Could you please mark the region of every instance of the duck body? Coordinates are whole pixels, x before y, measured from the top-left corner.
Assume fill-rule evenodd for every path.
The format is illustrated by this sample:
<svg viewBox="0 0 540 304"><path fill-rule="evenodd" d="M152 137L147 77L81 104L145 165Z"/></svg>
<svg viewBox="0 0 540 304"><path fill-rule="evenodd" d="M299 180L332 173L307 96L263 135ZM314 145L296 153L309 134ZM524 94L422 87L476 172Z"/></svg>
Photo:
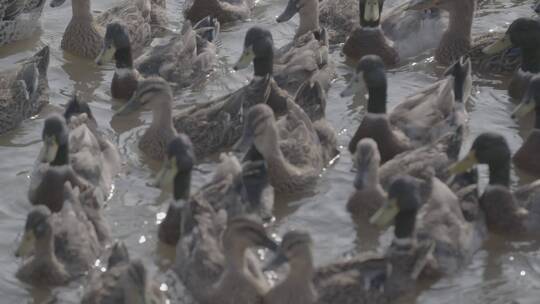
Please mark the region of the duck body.
<svg viewBox="0 0 540 304"><path fill-rule="evenodd" d="M255 5L255 1L251 0L192 0L184 2L184 14L191 22L196 23L208 16L216 17L220 23L228 23L248 19L251 15L251 11Z"/></svg>
<svg viewBox="0 0 540 304"><path fill-rule="evenodd" d="M113 246L106 270L105 272L92 275L88 285L85 288L85 292L81 301L82 304L111 304L116 303L120 304L137 303L143 303L148 300L152 303L161 304L165 302L157 285L149 276L148 272L144 264L139 260L130 261L129 255L123 243L117 243Z"/></svg>
<svg viewBox="0 0 540 304"><path fill-rule="evenodd" d="M0 120L0 135L17 127L22 121L38 113L44 105L48 103L49 99L49 88L47 75L47 71L49 63L49 47L44 47L43 49L14 69L4 71L0 73L0 109L2 114Z"/></svg>
<svg viewBox="0 0 540 304"><path fill-rule="evenodd" d="M19 269L16 275L21 281L38 286L52 286L63 285L76 278L83 275L94 263L101 251L101 247L92 224L87 218L78 200L78 190L73 190L69 184L65 188L69 196L61 211L52 215L46 206L38 206L29 214L25 230L25 237L16 253L17 256L26 256L33 252L33 258Z"/></svg>
<svg viewBox="0 0 540 304"><path fill-rule="evenodd" d="M0 46L6 45L21 40L27 39L36 33L40 25L39 21L46 1L43 0L33 1L4 0L0 2Z"/></svg>
<svg viewBox="0 0 540 304"><path fill-rule="evenodd" d="M207 17L193 27L189 21L186 22L180 34L170 37L168 42L157 46L146 52L134 61L130 36L126 27L120 23L108 23L105 38L105 42L102 50L96 61L99 66L111 61L115 62L116 68L111 85L111 96L116 99L129 100L137 88L138 82L145 77L160 76L166 80L177 84L179 88L184 88L194 83L199 83L193 79L203 80L216 64L216 48L213 42L219 32L219 24L216 19Z"/></svg>
<svg viewBox="0 0 540 304"><path fill-rule="evenodd" d="M448 132L455 132L459 128L464 126L466 113L463 103L469 98L471 87L471 63L467 60L460 60L448 69L445 74L445 78L414 95L408 97L394 108L390 114L386 115L386 78L383 68L383 62L378 56L368 55L361 60L349 85L341 96L351 95L356 91L361 91L364 81L369 90L368 113L355 133L349 145L349 149L353 154L359 140L365 137L371 137L377 142L383 164L402 152L428 144L436 142Z"/></svg>
<svg viewBox="0 0 540 304"><path fill-rule="evenodd" d="M135 3L127 2L121 5L114 7L95 17L91 13L90 0L72 0L72 6L73 16L64 33L61 45L62 49L75 55L94 60L99 54L102 48L107 24L114 22L120 22L126 27L135 53L140 54L143 48L151 43L152 39L151 22L151 4L149 0L140 0ZM54 7L63 4L66 0L55 0L50 5Z"/></svg>

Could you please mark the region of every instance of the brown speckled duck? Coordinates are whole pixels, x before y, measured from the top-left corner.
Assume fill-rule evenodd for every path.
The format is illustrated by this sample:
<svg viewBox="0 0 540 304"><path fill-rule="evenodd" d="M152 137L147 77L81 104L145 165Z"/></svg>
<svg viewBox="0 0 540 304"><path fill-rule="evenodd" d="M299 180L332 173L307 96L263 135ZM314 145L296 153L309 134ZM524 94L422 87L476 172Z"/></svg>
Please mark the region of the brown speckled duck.
<svg viewBox="0 0 540 304"><path fill-rule="evenodd" d="M449 168L452 173L460 173L477 164L486 164L489 168L489 183L480 199L480 207L484 212L488 229L492 232L514 237L523 236L537 236L540 227L539 223L540 207L540 180L535 182L517 187L514 191L510 190L510 180L511 152L507 142L504 137L496 133L482 133L474 141L466 157Z"/></svg>
<svg viewBox="0 0 540 304"><path fill-rule="evenodd" d="M15 128L24 120L38 113L44 105L48 103L49 99L49 88L47 74L50 52L49 47L47 45L32 57L18 65L16 68L6 70L0 73L0 89L1 93L0 98L0 135Z"/></svg>

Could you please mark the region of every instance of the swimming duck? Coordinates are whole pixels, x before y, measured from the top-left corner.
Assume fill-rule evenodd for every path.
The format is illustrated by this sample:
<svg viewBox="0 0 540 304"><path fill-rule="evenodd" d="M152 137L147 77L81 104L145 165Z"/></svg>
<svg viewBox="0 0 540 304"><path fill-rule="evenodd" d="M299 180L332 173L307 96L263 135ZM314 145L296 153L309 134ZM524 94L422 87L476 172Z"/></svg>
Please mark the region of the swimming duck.
<svg viewBox="0 0 540 304"><path fill-rule="evenodd" d="M139 54L142 52L142 48L150 44L152 40L151 21L151 0L146 0L128 1L118 6L112 8L99 15L94 17L91 10L90 0L72 0L72 10L73 16L64 33L61 45L62 49L75 55L94 60L99 54L102 48L106 25L115 21L121 21L127 28L134 53ZM50 6L57 7L63 4L67 0L52 0Z"/></svg>
<svg viewBox="0 0 540 304"><path fill-rule="evenodd" d="M166 303L157 285L149 276L147 268L141 260L131 260L124 244L117 242L113 247L108 261L107 270L104 272L99 271L99 275L94 275L85 289L81 304L122 304L143 303L162 304Z"/></svg>
<svg viewBox="0 0 540 304"><path fill-rule="evenodd" d="M0 72L0 90L3 92L0 98L0 135L15 128L24 120L38 113L44 105L48 103L49 97L49 88L48 84L47 71L49 63L49 47L46 46L33 56L21 64L16 68Z"/></svg>
<svg viewBox="0 0 540 304"><path fill-rule="evenodd" d="M398 298L414 291L415 282L418 275L426 265L433 250L433 246L421 244L413 250L393 251L389 250L385 256L376 256L360 255L315 269L313 264L312 247L313 242L308 233L300 231L289 231L284 235L275 259L266 268L271 269L285 263L289 264L288 276L282 280L265 295L265 303L272 304L312 304L341 303L345 304L362 303L391 303L393 299Z"/></svg>
<svg viewBox="0 0 540 304"><path fill-rule="evenodd" d="M512 47L518 47L521 51L521 66L515 72L509 85L508 92L510 97L520 100L527 88L528 83L533 75L540 73L540 38L538 38L540 34L540 20L529 18L518 18L511 24L503 38L482 50L488 54L496 53L502 49L506 49Z"/></svg>
<svg viewBox="0 0 540 304"><path fill-rule="evenodd" d="M473 20L476 7L476 0L415 0L410 3L408 9L423 11L427 9L436 9L445 11L449 13L449 24L441 39L435 52L435 60L439 63L446 66L451 64L456 60L465 55L469 56L472 62L475 71L480 72L513 72L519 65L519 53L512 49L500 49L496 53L488 55L483 52L483 49L501 37L501 33L494 33L484 34L473 38L471 33Z"/></svg>
<svg viewBox="0 0 540 304"><path fill-rule="evenodd" d="M193 23L196 23L207 16L210 16L218 19L222 24L248 19L251 15L251 11L255 5L255 0L190 0L184 3L184 16Z"/></svg>
<svg viewBox="0 0 540 304"><path fill-rule="evenodd" d="M329 49L329 44L328 35L326 29L319 26L319 9L317 0L290 0L282 14L275 19L279 23L289 21L297 12L300 18L300 23L292 42L284 46L275 52L275 57L274 76L279 86L292 94L296 93L300 85L307 80L315 80L319 82L327 93L332 80L335 76L335 65L328 59Z"/></svg>
<svg viewBox="0 0 540 304"><path fill-rule="evenodd" d="M410 250L419 244L426 242L434 244L433 258L424 270L423 276L428 277L452 274L466 265L474 253L479 249L484 238L484 232L481 226L467 221L463 215L459 201L453 192L442 182L436 178L431 178L430 185L431 193L427 202L422 202L421 195L421 182L417 179L407 176L399 176L392 183L388 191L388 202L371 218L370 222L379 226L383 226L394 220L396 230L393 244L394 250Z"/></svg>
<svg viewBox="0 0 540 304"><path fill-rule="evenodd" d="M396 66L400 60L398 52L393 47L392 43L385 36L379 25L383 3L382 1L374 0L360 0L360 26L352 30L343 47L343 52L352 62L357 62L366 55L374 54L379 56L388 67Z"/></svg>
<svg viewBox="0 0 540 304"><path fill-rule="evenodd" d="M59 170L64 179L69 181L84 191L91 186L97 188L101 200L106 200L109 196L114 177L120 170L120 157L117 149L114 145L95 130L96 123L88 107L75 96L67 106L66 116L70 119L69 129L64 117L53 115L45 120L42 137L43 141L43 146L31 176L28 197L33 204L43 200L48 205L56 200L58 193L55 194L54 188L47 187L47 172L51 169ZM80 115L76 115L77 109L87 110ZM53 211L58 208L51 207Z"/></svg>
<svg viewBox="0 0 540 304"><path fill-rule="evenodd" d="M83 275L94 263L102 250L93 228L92 224L87 218L78 200L78 190L71 188L70 183L65 183L65 200L62 209L59 213L53 213L45 206L35 206L27 217L23 239L15 254L18 257L26 257L33 256L31 260L25 263L16 273L17 278L26 283L36 286L56 286L66 284L71 280Z"/></svg>
<svg viewBox="0 0 540 304"><path fill-rule="evenodd" d="M380 57L373 55L367 55L361 59L347 88L342 92L340 96L349 96L353 94L363 93L365 86L370 94L367 107L368 112L350 142L349 149L353 155L359 140L365 137L371 137L377 142L383 164L398 154L410 149L434 142L449 132L453 132L465 123L464 110L464 104L470 95L470 91L472 86L470 61L462 59L457 62L446 71L444 78L414 95L408 97L394 108L390 114L386 115L387 91L387 82L383 63Z"/></svg>
<svg viewBox="0 0 540 304"><path fill-rule="evenodd" d="M271 34L266 30L255 27L250 29L246 35L245 51L237 67L247 67L250 61L254 61L255 70L253 79L249 84L234 92L206 103L198 103L185 107L173 117L169 110L170 106L164 103L160 103L160 112L167 113L164 117L171 116L173 120L174 129L186 134L194 144L195 152L199 159L203 159L224 149L229 148L239 139L242 129L243 116L249 107L258 103L267 103L278 116L287 112L287 104L293 100L285 91L279 88L272 76L273 67L272 62L272 45ZM309 108L318 109L317 115L325 107L313 105L321 100L319 99L312 101L310 97L313 92L309 90L304 90L305 93L297 94L296 101ZM141 98L133 98L126 105L124 109L137 109L143 104L137 100ZM164 123L168 123L167 118L154 122L162 127ZM146 91L139 88L139 93ZM155 99L146 98L148 102ZM301 95L310 93L308 96Z"/></svg>
<svg viewBox="0 0 540 304"><path fill-rule="evenodd" d="M363 23L366 21L379 23L385 36L394 42L394 47L403 59L414 56L426 50L436 47L438 42L447 22L447 18L438 9L433 9L422 11L412 11L406 10L407 5L398 5L385 11L380 9L378 4L372 1L370 7L378 10L374 11L364 10L370 14L376 13L380 16L372 15L378 20L364 20ZM366 5L367 1L351 0L326 0L320 2L320 16L321 24L328 29L331 43L336 44L345 42L351 31L357 27L365 16L359 8Z"/></svg>
<svg viewBox="0 0 540 304"><path fill-rule="evenodd" d="M10 0L5 0L0 3L0 46L6 45L18 41L26 39L34 35L39 28L40 25L39 20L41 16L45 2L45 0L28 1Z"/></svg>
<svg viewBox="0 0 540 304"><path fill-rule="evenodd" d="M111 96L117 99L128 100L133 94L142 78L154 75L163 77L166 81L175 82L181 89L197 82L196 79L202 79L212 70L216 63L216 48L213 42L219 31L219 22L209 17L202 20L193 27L189 21L184 24L181 34L173 36L166 44L157 46L139 57L134 64L130 38L127 29L122 23L114 22L107 25L103 48L95 62L100 66L114 60L116 68L111 85Z"/></svg>
<svg viewBox="0 0 540 304"><path fill-rule="evenodd" d="M537 235L539 227L538 217L540 182L536 181L530 184L520 186L513 191L509 189L510 183L511 151L505 138L499 134L488 132L478 136L474 141L467 156L450 167L451 173L459 173L470 168L476 164L487 164L489 168L489 183L480 199L480 207L484 213L488 229L492 232L505 235L518 236Z"/></svg>
<svg viewBox="0 0 540 304"><path fill-rule="evenodd" d="M206 205L216 212L224 210L229 217L251 214L265 220L272 216L273 198L273 189L269 184L265 165L263 161L254 161L248 160L242 165L235 156L226 154L220 156L221 160L211 181L203 186L191 196L191 174L195 161L192 144L187 136L181 134L169 143L166 160L153 185L173 193L173 202L171 202L166 216L160 225L158 233L159 239L164 243L170 245L176 245L181 236L189 235L193 227L193 219L201 205Z"/></svg>
<svg viewBox="0 0 540 304"><path fill-rule="evenodd" d="M187 256L177 257L176 261L182 265L176 265L174 270L183 280L185 285L199 303L213 304L218 303L243 304L262 303L263 296L270 288L258 264L248 249L255 247L263 247L275 251L278 246L267 234L264 228L260 223L246 217L238 217L219 224L215 216L211 216L207 211L197 216L197 227L192 237L194 241L176 248L178 252ZM226 226L225 231L220 234L221 226Z"/></svg>
<svg viewBox="0 0 540 304"><path fill-rule="evenodd" d="M291 195L312 193L323 169L331 161L323 159L323 149L317 133L310 119L300 107L290 102L288 106L288 114L277 120L270 106L262 104L255 105L246 114L243 134L235 148L244 151L248 148L254 148L264 159L268 166L268 172L271 185L275 188L278 193Z"/></svg>
<svg viewBox="0 0 540 304"><path fill-rule="evenodd" d="M515 165L522 170L537 176L540 176L540 161L535 153L540 150L540 76L537 75L532 78L529 84L527 91L524 96L522 102L517 106L512 115L518 119L522 118L530 112L535 111L535 125L522 145L515 153L513 159Z"/></svg>

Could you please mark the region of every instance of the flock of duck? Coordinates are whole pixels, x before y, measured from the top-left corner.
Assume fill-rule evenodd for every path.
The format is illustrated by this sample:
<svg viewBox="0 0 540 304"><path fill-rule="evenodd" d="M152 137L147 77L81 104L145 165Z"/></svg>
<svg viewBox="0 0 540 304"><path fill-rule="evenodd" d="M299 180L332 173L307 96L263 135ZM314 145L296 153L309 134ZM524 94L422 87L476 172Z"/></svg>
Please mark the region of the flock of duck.
<svg viewBox="0 0 540 304"><path fill-rule="evenodd" d="M179 33L167 28L166 3L162 0L129 0L94 17L88 0L71 0L73 15L60 44L64 51L93 60L99 65L114 63L116 69L111 82L111 96L126 102L115 115L124 115L145 108L151 109L154 119L137 143L141 153L164 164L150 186L172 193L169 209L158 230L160 244L175 248L176 256L170 270L186 288L186 295L163 295L142 261L130 259L126 245L113 239L102 208L113 193L115 177L122 169L122 157L117 148L100 130L88 104L75 94L61 114L45 118L42 135L43 145L32 172L28 198L35 207L28 213L21 242L14 255L26 259L15 276L28 285L54 287L87 277L82 303L165 303L165 298L192 296L196 303L228 303L235 304L388 303L414 291L421 281L429 281L461 271L490 233L519 237L537 237L540 226L540 180L511 190L510 172L512 164L533 176L540 176L540 54L540 21L535 18L518 18L505 33L491 33L472 39L471 32L477 0L411 0L383 15L383 0L290 0L276 22L286 22L298 13L299 25L292 42L276 50L270 30L256 26L246 32L243 51L234 69L254 68L253 80L237 91L209 102L193 104L172 115L175 93L205 79L215 67L218 58L217 43L221 26L249 18L255 3L251 0L192 0L185 3L185 24ZM315 192L321 175L340 155L335 131L325 117L326 96L335 76L335 65L329 58L329 47L344 42L342 50L354 68L350 81L340 96L367 95L367 112L347 147L354 157L354 189L346 206L355 221L373 224L381 232L393 225L394 239L385 254L376 256L355 255L315 269L309 231L287 231L279 243L268 233L275 196L305 197ZM473 69L478 72L514 73L507 93L520 103L511 115L519 120L534 111L537 123L519 150L512 156L506 139L496 132L479 134L464 158L459 157L468 122L467 102L471 93ZM17 67L1 74L0 134L13 129L23 120L35 115L48 101L47 71L50 50L46 47ZM384 69L406 62L407 58L433 48L436 61L447 68L439 81L404 98L391 112L387 111L387 78ZM33 32L46 0L1 0L0 43L4 44L19 40ZM221 152L212 181L192 192L191 175L197 163ZM480 193L476 164L489 165L489 185ZM273 252L273 259L263 267L256 248L265 248ZM273 287L265 273L274 270L279 280ZM166 43L151 48L154 37L169 37ZM108 260L107 269L93 269L97 259ZM50 6L61 6L66 0L51 0ZM279 271L282 264L288 264L288 272Z"/></svg>

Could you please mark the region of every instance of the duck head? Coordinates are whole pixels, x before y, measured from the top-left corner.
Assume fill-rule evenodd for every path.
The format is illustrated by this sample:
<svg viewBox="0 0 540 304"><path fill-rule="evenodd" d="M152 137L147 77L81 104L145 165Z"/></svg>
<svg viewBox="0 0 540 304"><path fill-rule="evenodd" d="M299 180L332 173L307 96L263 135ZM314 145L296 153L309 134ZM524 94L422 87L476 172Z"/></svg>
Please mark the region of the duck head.
<svg viewBox="0 0 540 304"><path fill-rule="evenodd" d="M512 114L513 118L521 119L534 110L536 110L536 117L535 128L539 129L540 125L540 118L539 120L540 112L540 76L537 75L532 78L529 83L525 94L522 99L521 103L516 107Z"/></svg>
<svg viewBox="0 0 540 304"><path fill-rule="evenodd" d="M273 73L273 47L274 49L273 39L270 31L257 26L256 26L249 29L247 33L246 33L242 55L234 66L234 70L239 70L247 68L252 61L254 65L254 75L262 77Z"/></svg>
<svg viewBox="0 0 540 304"><path fill-rule="evenodd" d="M53 115L46 119L42 133L43 146L40 153L40 161L44 163L49 163L54 166L58 166L67 165L69 161L69 149L68 147L69 137L66 123L64 118L58 115Z"/></svg>
<svg viewBox="0 0 540 304"><path fill-rule="evenodd" d="M117 68L133 68L133 62L131 50L131 45L128 33L125 27L119 23L114 22L107 25L106 32L101 52L96 59L96 65L103 65L115 61Z"/></svg>
<svg viewBox="0 0 540 304"><path fill-rule="evenodd" d="M234 150L240 152L244 152L253 147L266 159L277 153L281 153L278 144L279 137L277 128L275 124L275 117L271 108L265 104L258 104L250 108L245 118L243 133L240 139L235 145Z"/></svg>
<svg viewBox="0 0 540 304"><path fill-rule="evenodd" d="M239 250L241 253L248 248L255 247L263 247L275 251L279 248L276 242L269 237L263 225L259 222L244 216L237 217L229 221L223 236L223 246L227 249Z"/></svg>
<svg viewBox="0 0 540 304"><path fill-rule="evenodd" d="M312 251L313 243L312 239L308 233L300 231L289 231L284 235L279 247L275 256L264 268L265 271L272 270L277 268L286 263L294 266L304 264L309 268L313 268L313 264ZM304 268L303 275L308 275L310 274L305 272L310 270Z"/></svg>
<svg viewBox="0 0 540 304"><path fill-rule="evenodd" d="M377 144L373 139L369 138L364 138L358 142L356 152L356 165L357 171L354 182L354 185L357 190L361 190L368 186L378 185L378 170L380 165L381 159L379 151Z"/></svg>
<svg viewBox="0 0 540 304"><path fill-rule="evenodd" d="M166 158L162 167L156 178L154 185L165 191L172 191L175 200L188 199L190 194L191 174L196 161L192 142L186 135L180 134L173 139L168 145Z"/></svg>
<svg viewBox="0 0 540 304"><path fill-rule="evenodd" d="M15 253L15 257L28 257L35 253L36 248L36 244L38 241L52 236L52 227L49 221L51 214L50 210L45 206L37 206L28 214L24 230L24 234L20 244Z"/></svg>
<svg viewBox="0 0 540 304"><path fill-rule="evenodd" d="M172 104L173 94L170 86L162 77L149 77L138 83L137 89L127 103L116 112L115 115L122 116L127 115L140 109L148 105L152 107L153 112L158 115L157 119L162 118L159 116L170 116L172 109ZM165 114L166 111L168 115Z"/></svg>

